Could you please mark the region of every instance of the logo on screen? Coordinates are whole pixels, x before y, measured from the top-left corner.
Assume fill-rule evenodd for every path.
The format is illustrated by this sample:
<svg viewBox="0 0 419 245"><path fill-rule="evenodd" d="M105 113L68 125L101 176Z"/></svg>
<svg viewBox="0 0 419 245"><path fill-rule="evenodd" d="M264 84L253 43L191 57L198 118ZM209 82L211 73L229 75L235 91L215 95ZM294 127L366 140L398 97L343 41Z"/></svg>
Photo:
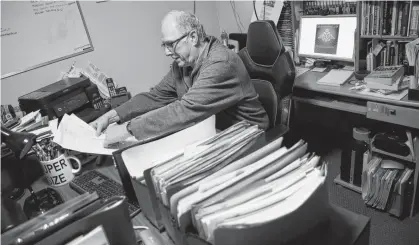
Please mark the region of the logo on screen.
<svg viewBox="0 0 419 245"><path fill-rule="evenodd" d="M315 53L319 53L336 54L337 46L339 31L339 24L332 24L334 25L326 24L320 24L316 26L316 35L315 50L314 48Z"/></svg>

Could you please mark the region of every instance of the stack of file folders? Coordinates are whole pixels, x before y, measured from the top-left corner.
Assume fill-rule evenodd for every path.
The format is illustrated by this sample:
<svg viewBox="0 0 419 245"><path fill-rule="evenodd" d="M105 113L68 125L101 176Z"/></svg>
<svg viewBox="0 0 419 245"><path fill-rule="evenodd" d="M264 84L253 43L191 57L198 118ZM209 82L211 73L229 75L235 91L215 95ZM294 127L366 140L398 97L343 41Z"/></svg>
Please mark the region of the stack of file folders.
<svg viewBox="0 0 419 245"><path fill-rule="evenodd" d="M409 196L408 186L408 182L413 173L413 169L407 168L393 168L388 166L388 164L383 165L383 162L389 160L374 156L370 161L362 174L362 197L366 205L380 210L388 212L399 217L403 214L404 206L405 203L411 203L405 199Z"/></svg>
<svg viewBox="0 0 419 245"><path fill-rule="evenodd" d="M156 192L151 195L156 197L163 224L170 238L177 244L265 244L278 244L296 239L326 221L329 211L328 195L324 183L328 167L319 163L320 157L306 152L308 144L301 140L290 148L282 147L282 137L243 157L243 154L264 131L243 121L210 138L193 145L181 154L175 154L162 160L149 171L150 176L145 178L150 191ZM192 237L195 243L187 240Z"/></svg>

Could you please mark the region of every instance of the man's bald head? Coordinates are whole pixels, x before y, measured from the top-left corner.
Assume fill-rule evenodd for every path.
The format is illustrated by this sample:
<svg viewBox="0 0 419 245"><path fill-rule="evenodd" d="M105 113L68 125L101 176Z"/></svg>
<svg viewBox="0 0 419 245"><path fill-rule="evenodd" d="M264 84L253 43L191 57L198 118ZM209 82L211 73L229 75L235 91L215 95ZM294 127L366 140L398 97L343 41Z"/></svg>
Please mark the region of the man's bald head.
<svg viewBox="0 0 419 245"><path fill-rule="evenodd" d="M206 36L206 34L203 27L196 16L190 13L183 11L174 10L165 15L162 21L162 33L171 33L175 34L174 31L178 35L182 35L194 30L196 31L200 41L202 41Z"/></svg>

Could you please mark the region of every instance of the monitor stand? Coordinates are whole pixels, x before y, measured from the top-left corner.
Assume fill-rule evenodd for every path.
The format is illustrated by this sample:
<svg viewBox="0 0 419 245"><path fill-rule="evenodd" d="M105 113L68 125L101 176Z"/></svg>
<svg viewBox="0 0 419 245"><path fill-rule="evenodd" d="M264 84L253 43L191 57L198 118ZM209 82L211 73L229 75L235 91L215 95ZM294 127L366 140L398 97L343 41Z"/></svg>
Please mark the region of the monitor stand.
<svg viewBox="0 0 419 245"><path fill-rule="evenodd" d="M344 67L345 66L336 61L320 59L316 59L314 63L314 67L322 68L326 68L327 71L330 71L332 69L340 69Z"/></svg>

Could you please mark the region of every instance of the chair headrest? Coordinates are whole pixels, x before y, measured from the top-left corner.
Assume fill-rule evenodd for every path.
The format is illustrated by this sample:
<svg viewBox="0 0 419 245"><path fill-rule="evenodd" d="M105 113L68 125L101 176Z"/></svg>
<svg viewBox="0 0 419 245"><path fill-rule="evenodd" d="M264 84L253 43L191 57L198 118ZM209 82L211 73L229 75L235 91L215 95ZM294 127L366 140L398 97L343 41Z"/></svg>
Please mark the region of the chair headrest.
<svg viewBox="0 0 419 245"><path fill-rule="evenodd" d="M258 64L265 65L273 65L278 56L282 54L285 50L277 29L273 21L269 20L264 20L262 21L257 21L250 23L248 30L247 41L247 49L249 54L253 61Z"/></svg>

